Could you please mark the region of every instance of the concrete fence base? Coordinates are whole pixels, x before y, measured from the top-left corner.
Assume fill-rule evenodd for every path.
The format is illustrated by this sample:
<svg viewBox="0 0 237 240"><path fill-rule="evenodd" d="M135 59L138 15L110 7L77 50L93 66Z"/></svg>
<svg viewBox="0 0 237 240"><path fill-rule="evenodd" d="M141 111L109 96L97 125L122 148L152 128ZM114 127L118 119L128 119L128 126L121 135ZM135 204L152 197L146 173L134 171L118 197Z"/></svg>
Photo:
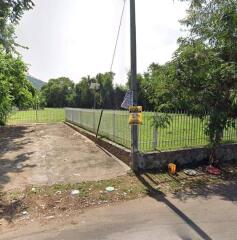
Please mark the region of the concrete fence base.
<svg viewBox="0 0 237 240"><path fill-rule="evenodd" d="M162 169L166 168L167 170L167 165L170 163L175 163L182 167L182 166L189 165L197 165L204 161L209 159L210 151L211 153L210 149L206 148L195 148L193 149L185 149L173 151L165 152L159 152L161 153L156 152L143 154L141 156L144 166L144 169L148 170L157 169ZM224 162L237 160L237 144L229 144L227 145L222 145L217 151L217 158Z"/></svg>
<svg viewBox="0 0 237 240"><path fill-rule="evenodd" d="M191 165L197 165L209 158L210 153L210 149L206 148L195 148L191 149L185 149L173 151L160 152L140 153L139 165L142 170L167 169L167 165L170 163L175 163L180 166ZM128 165L131 166L131 156L130 151L126 148L113 142L103 138L96 138L94 134L81 128L73 123L64 122L69 126L80 133L87 137L108 151ZM228 144L220 146L217 152L217 158L224 162L237 160L237 144Z"/></svg>

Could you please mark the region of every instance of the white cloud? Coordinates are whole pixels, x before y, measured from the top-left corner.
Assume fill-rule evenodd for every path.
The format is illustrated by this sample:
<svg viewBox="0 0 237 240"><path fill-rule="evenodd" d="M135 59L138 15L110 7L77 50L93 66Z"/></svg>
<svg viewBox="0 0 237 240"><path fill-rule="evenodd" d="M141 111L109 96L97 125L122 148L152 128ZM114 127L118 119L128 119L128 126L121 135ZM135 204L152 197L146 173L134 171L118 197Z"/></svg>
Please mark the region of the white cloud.
<svg viewBox="0 0 237 240"><path fill-rule="evenodd" d="M17 30L18 42L29 47L29 50L20 50L26 62L30 64L29 70L32 75L46 81L50 78L62 76L68 76L77 83L82 76L90 75L94 75L99 72L103 72L108 71L110 66L114 44L116 37L119 20L123 3L124 0L35 0L36 6L33 10L25 14ZM145 71L149 64L153 62L163 63L169 60L176 47L176 40L181 35L180 30L181 27L178 20L184 17L185 13L185 4L171 0L137 0L137 34L138 56L138 70L141 72ZM129 69L130 44L129 31L129 0L127 0L127 4L113 70L117 74L116 83L126 83L126 73Z"/></svg>

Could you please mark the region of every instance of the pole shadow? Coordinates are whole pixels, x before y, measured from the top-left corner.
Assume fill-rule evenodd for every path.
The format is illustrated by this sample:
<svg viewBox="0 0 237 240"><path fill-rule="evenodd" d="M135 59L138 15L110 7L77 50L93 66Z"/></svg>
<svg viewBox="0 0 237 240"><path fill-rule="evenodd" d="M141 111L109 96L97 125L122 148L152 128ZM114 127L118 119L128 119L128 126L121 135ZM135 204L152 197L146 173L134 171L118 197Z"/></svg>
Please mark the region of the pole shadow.
<svg viewBox="0 0 237 240"><path fill-rule="evenodd" d="M156 200L156 201L165 203L173 212L181 218L184 222L188 224L188 226L194 230L202 239L207 240L212 240L212 238L203 230L191 219L184 213L168 200L163 192L159 191L152 186L150 184L142 175L141 173L136 172L135 174L139 181L147 188L148 194L151 197ZM184 238L187 239L189 238Z"/></svg>

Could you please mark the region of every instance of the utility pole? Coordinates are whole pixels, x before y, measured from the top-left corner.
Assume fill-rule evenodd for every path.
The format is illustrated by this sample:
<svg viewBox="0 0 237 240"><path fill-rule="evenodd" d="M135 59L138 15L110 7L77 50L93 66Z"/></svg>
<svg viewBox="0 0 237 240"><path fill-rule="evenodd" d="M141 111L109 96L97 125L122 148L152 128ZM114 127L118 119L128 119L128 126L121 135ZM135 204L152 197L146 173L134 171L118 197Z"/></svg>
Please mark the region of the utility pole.
<svg viewBox="0 0 237 240"><path fill-rule="evenodd" d="M137 67L136 38L136 17L135 0L130 0L130 28L131 48L131 89L133 92L133 106L137 106ZM138 152L138 125L132 123L131 128L131 150L132 164L132 168L135 172L139 169L138 162L139 155Z"/></svg>

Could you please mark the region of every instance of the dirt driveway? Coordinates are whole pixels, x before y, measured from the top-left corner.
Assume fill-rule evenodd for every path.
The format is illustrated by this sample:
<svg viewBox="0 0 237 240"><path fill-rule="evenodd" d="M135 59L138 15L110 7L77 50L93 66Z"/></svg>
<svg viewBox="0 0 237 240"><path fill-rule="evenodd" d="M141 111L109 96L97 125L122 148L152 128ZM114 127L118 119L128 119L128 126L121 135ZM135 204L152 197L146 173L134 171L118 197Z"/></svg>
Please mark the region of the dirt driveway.
<svg viewBox="0 0 237 240"><path fill-rule="evenodd" d="M21 189L30 185L42 185L58 183L74 183L91 180L99 180L112 178L126 173L128 169L126 165L108 155L91 141L66 125L62 123L63 124L39 125L23 126L0 128L0 186L2 190Z"/></svg>

